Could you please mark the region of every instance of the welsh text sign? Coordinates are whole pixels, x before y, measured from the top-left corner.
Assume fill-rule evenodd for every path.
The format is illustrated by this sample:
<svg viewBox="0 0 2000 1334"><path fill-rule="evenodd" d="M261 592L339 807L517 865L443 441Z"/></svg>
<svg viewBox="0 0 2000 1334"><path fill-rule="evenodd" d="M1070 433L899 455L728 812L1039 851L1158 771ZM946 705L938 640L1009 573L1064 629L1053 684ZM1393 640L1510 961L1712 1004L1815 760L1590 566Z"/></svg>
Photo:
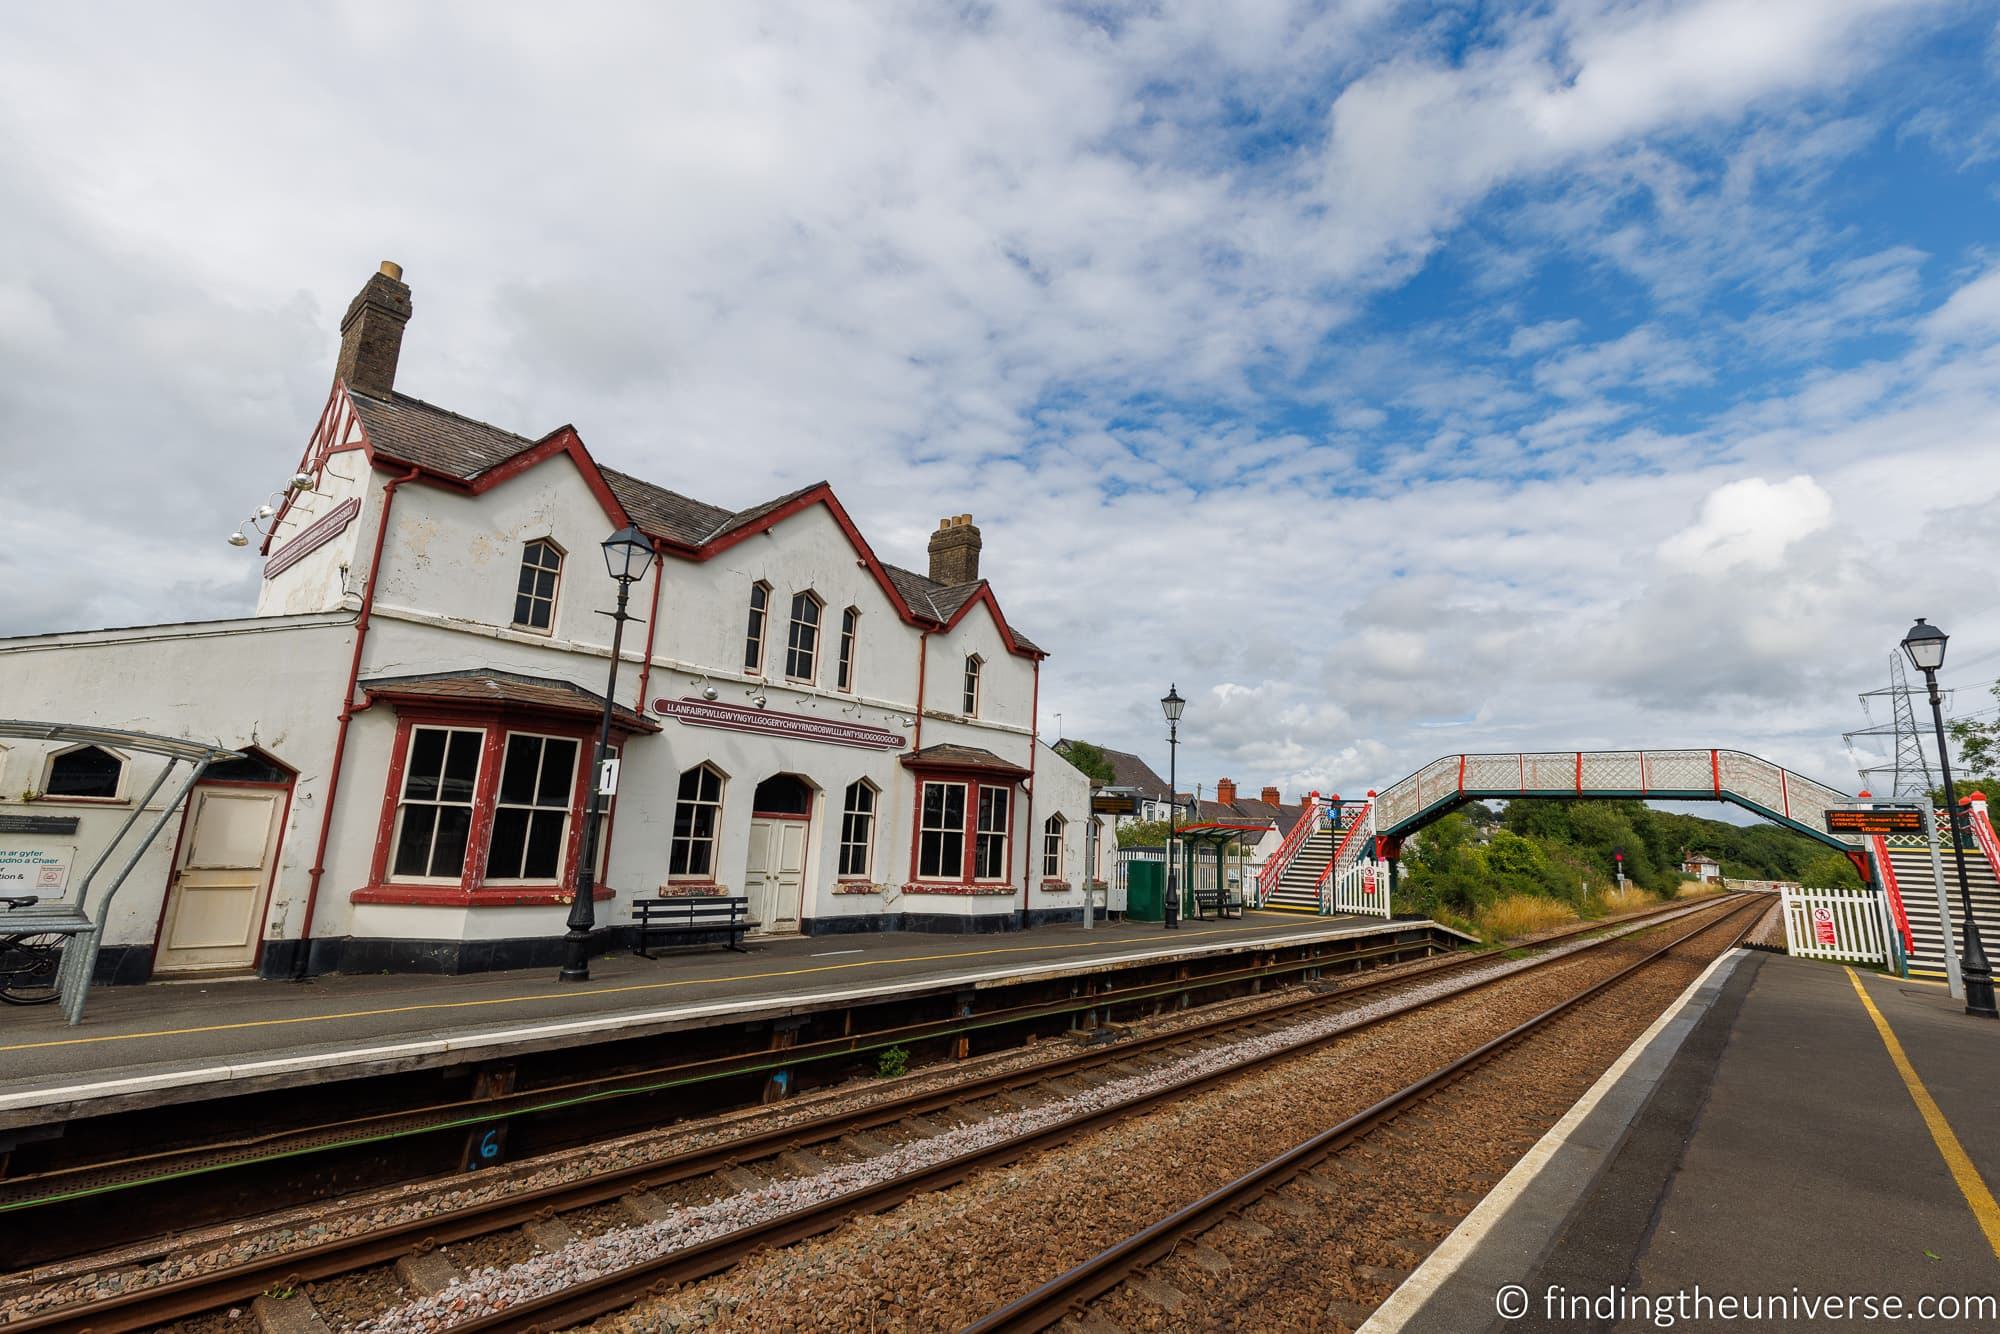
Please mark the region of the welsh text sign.
<svg viewBox="0 0 2000 1334"><path fill-rule="evenodd" d="M1922 810L1912 807L1884 807L1872 809L1829 809L1823 812L1828 833L1864 835L1921 834L1926 831Z"/></svg>
<svg viewBox="0 0 2000 1334"><path fill-rule="evenodd" d="M75 850L73 845L9 839L0 842L0 895L32 895L48 898L59 898L66 889Z"/></svg>
<svg viewBox="0 0 2000 1334"><path fill-rule="evenodd" d="M677 700L655 699L654 712L689 725L796 738L858 748L875 749L902 749L908 740L899 733L880 728L839 722L806 715L776 712L685 697Z"/></svg>

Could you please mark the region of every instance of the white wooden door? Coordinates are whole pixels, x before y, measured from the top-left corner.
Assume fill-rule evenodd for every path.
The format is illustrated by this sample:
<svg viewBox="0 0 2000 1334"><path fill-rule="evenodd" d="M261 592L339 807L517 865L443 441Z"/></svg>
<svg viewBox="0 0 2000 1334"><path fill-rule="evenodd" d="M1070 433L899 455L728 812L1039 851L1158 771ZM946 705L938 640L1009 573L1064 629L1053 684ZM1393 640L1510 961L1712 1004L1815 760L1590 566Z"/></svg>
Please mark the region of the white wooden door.
<svg viewBox="0 0 2000 1334"><path fill-rule="evenodd" d="M744 888L750 915L761 923L761 933L794 933L799 930L803 888L807 822L798 819L752 818Z"/></svg>
<svg viewBox="0 0 2000 1334"><path fill-rule="evenodd" d="M273 865L285 792L282 788L197 787L171 883L155 964L156 971L246 968L255 960L266 893Z"/></svg>

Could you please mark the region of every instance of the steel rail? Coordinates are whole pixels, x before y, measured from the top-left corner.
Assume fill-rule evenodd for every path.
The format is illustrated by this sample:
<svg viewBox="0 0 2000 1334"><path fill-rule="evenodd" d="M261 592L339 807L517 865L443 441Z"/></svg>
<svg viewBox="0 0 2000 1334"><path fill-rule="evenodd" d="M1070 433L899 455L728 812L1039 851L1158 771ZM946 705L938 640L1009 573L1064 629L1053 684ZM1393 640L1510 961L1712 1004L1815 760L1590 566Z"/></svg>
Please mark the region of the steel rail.
<svg viewBox="0 0 2000 1334"><path fill-rule="evenodd" d="M358 1117L13 1176L0 1182L0 1214L76 1198L78 1181L118 1171L121 1178L91 1189L102 1194L149 1182L124 1179L148 1165L165 1175L213 1172L307 1152L329 1152L394 1135L440 1132L495 1120L565 1109L578 1103L656 1092L668 1087L764 1073L910 1043L927 1041L1088 1011L1113 1008L1350 963L1359 963L1428 946L1429 942L1406 941L1335 954L1256 965L1201 977L1146 983L1086 996L1014 1006L969 1017L952 1017L817 1040L788 1047L661 1066ZM1449 954L1443 961L1455 967L1489 952L1473 951ZM1612 923L1643 920L1646 914Z"/></svg>
<svg viewBox="0 0 2000 1334"><path fill-rule="evenodd" d="M1075 1115L1020 1137L947 1159L877 1185L792 1212L714 1240L691 1246L450 1326L450 1334L472 1334L490 1330L559 1329L618 1310L638 1300L717 1273L758 1252L788 1246L831 1230L853 1217L886 1210L918 1194L953 1186L975 1172L999 1166L1154 1107L1233 1079L1251 1069L1307 1052L1424 1008L1449 1001L1556 961L1580 957L1584 952L1627 937L1615 936L1563 955L1538 960L1447 993L1421 999L1368 1018L1348 1028L1170 1085L1111 1106ZM1713 920L1674 944L1713 928Z"/></svg>
<svg viewBox="0 0 2000 1334"><path fill-rule="evenodd" d="M935 1111L1310 1009L1338 1005L1348 999L1494 958L1491 951L1448 956L1423 966L1244 1014L1218 1017L1185 1027L836 1114L816 1122L757 1132L668 1157L500 1198L440 1217L418 1217L384 1225L365 1234L254 1260L244 1265L117 1294L97 1301L24 1316L6 1322L8 1332L39 1330L107 1331L145 1328L253 1297L275 1286L290 1288L574 1210ZM785 1245L833 1228L853 1215L884 1210L912 1195L951 1184L980 1168L1004 1163L1071 1135L1243 1073L1244 1065L1234 1065L1105 1109L1067 1119L1022 1138L968 1153L839 1199L649 1261L640 1292L607 1301L599 1310L617 1309L659 1282L679 1283L720 1271L752 1251ZM1550 954L1460 989L1401 1006L1346 1029L1290 1046L1275 1057L1293 1056L1362 1030L1628 937L1625 931L1562 954ZM1672 912L1686 917L1720 905L1702 902L1621 919L1607 925L1647 927L1651 918ZM1552 944L1608 927L1599 921L1533 943ZM454 1330L504 1327L476 1321Z"/></svg>
<svg viewBox="0 0 2000 1334"><path fill-rule="evenodd" d="M1752 904L1741 906L1675 940L1329 1128L1075 1266L1032 1291L962 1328L961 1334L1019 1334L1046 1329L1124 1283L1131 1275L1170 1254L1184 1239L1212 1227L1331 1154L1372 1132L1572 1009L1654 963L1687 942L1745 916L1726 949L1734 947L1761 916Z"/></svg>

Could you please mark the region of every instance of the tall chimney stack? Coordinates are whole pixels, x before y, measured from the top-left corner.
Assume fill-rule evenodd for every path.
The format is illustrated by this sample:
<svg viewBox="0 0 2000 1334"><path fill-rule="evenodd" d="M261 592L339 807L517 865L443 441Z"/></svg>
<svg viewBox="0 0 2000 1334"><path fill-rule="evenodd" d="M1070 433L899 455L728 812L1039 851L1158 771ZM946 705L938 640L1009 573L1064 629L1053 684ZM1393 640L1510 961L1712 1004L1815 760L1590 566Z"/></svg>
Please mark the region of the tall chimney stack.
<svg viewBox="0 0 2000 1334"><path fill-rule="evenodd" d="M411 289L401 281L402 266L390 261L383 261L377 274L372 275L350 304L340 326L342 339L335 376L352 391L384 400L392 396L404 327L412 315Z"/></svg>
<svg viewBox="0 0 2000 1334"><path fill-rule="evenodd" d="M1215 800L1220 804L1227 805L1232 804L1236 801L1237 789L1233 779L1227 778L1220 778L1217 783Z"/></svg>
<svg viewBox="0 0 2000 1334"><path fill-rule="evenodd" d="M928 544L930 580L948 586L968 584L979 581L979 561L982 544L980 530L972 525L970 513L943 518Z"/></svg>
<svg viewBox="0 0 2000 1334"><path fill-rule="evenodd" d="M1266 804L1274 806L1283 805L1279 789L1274 786L1267 786L1262 789L1261 800Z"/></svg>

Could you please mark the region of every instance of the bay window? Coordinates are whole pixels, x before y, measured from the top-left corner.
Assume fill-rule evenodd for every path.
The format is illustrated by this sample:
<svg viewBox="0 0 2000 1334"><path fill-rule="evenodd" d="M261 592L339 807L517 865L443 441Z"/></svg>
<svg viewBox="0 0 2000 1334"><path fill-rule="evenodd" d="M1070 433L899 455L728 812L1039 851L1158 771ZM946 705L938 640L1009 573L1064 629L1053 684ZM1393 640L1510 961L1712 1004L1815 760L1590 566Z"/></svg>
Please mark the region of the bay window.
<svg viewBox="0 0 2000 1334"><path fill-rule="evenodd" d="M975 845L974 880L1003 880L1008 878L1008 842L1011 792L1007 788L982 786L980 791L979 814Z"/></svg>

